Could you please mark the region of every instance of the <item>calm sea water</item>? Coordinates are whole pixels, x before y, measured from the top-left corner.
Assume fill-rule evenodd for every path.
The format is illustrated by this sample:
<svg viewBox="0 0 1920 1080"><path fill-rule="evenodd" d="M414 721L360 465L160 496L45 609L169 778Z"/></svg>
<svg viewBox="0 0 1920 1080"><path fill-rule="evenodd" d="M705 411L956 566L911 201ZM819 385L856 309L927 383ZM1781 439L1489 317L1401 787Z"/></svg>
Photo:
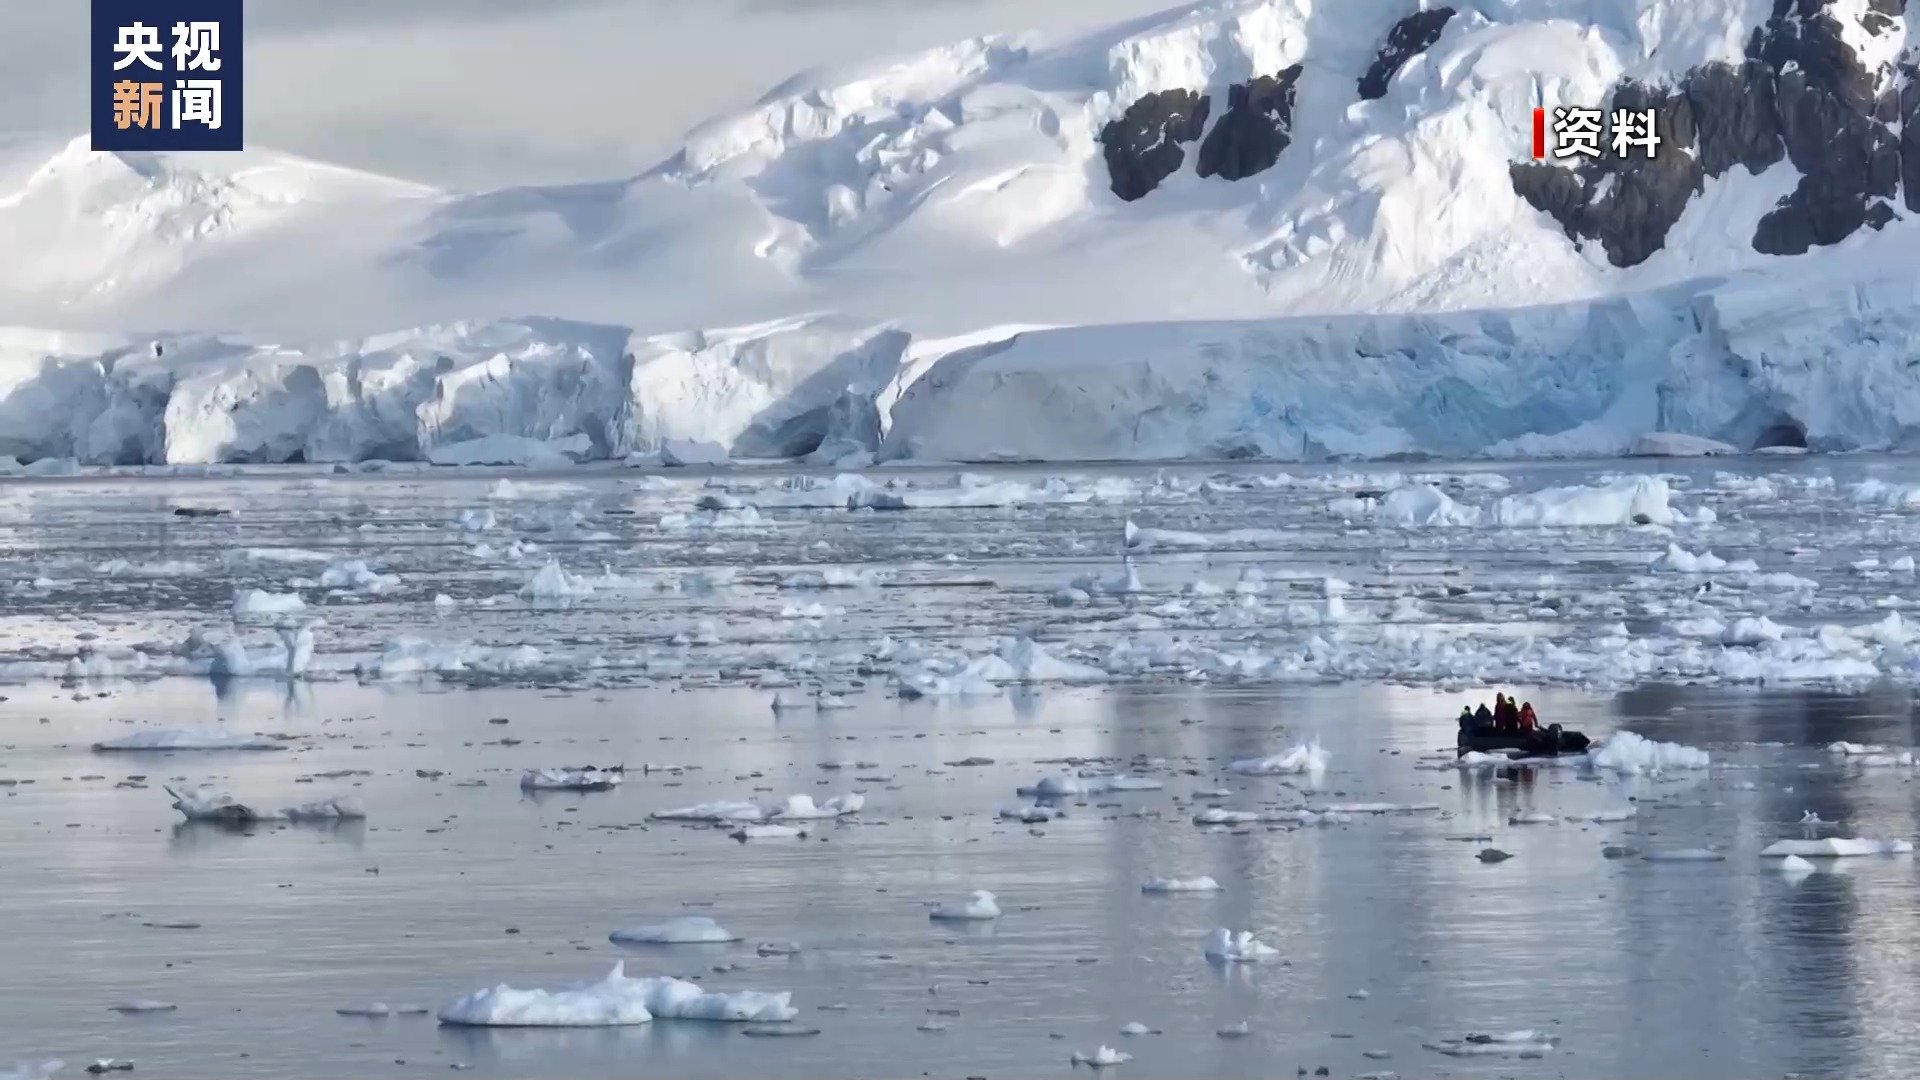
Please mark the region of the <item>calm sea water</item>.
<svg viewBox="0 0 1920 1080"><path fill-rule="evenodd" d="M1911 1075L1920 1068L1920 1031L1912 1026L1920 905L1912 858L1859 859L1794 882L1756 857L1810 809L1862 836L1916 836L1912 772L1843 767L1819 749L1834 739L1913 746L1910 699L1647 689L1624 695L1533 694L1544 715L1597 735L1623 728L1712 750L1710 773L1622 785L1556 769L1499 783L1425 767L1450 743L1459 697L1395 688L1057 690L972 704L903 703L873 694L843 712L776 717L763 690L374 689L347 683L216 696L204 682L174 680L95 695L43 685L9 689L0 725L0 1059L130 1057L140 1076L199 1080L440 1075L459 1064L484 1077L1067 1076L1070 1053L1107 1043L1135 1055L1114 1076L1272 1076L1325 1066L1331 1075L1648 1076ZM433 1007L498 981L529 988L598 978L623 957L631 973L696 975L710 987L791 990L812 1039L749 1039L730 1026L661 1021L640 1029L557 1032L450 1030L429 1019L350 1020L334 1010L367 1001ZM1206 830L1191 824L1193 791L1227 786L1236 808L1299 801L1279 780L1228 776L1227 761L1280 751L1311 734L1328 747L1334 767L1316 801L1438 802L1441 813L1363 818L1335 828ZM805 841L738 845L721 833L648 821L651 812L708 799L837 794L863 790L868 810ZM1062 757L1156 758L1165 791L1096 797L1044 827L997 822L993 814ZM214 782L254 805L280 806L352 791L370 807L364 826L231 831L179 824L161 782ZM298 736L280 753L104 755L90 743L141 726L215 723ZM685 913L709 914L748 938L741 946L620 950L606 941L610 929ZM1524 1027L1557 1034L1559 1051L1540 1060L1442 1058L1422 1042ZM631 781L611 793L527 798L516 787L524 767L626 763ZM1223 970L1202 959L1202 938L1215 926L1255 930L1285 962ZM924 905L979 889L996 891L1007 914L990 928L941 927ZM1666 864L1602 858L1604 844L1724 849L1724 863ZM1619 824L1508 826L1513 812L1585 813L1639 799L1639 817ZM1143 896L1147 877L1205 874L1225 886L1213 896ZM178 1011L133 1017L109 1011L126 997L164 998ZM799 956L759 958L755 942L797 941ZM1482 865L1475 833L1516 857ZM1252 1034L1225 1040L1215 1030L1243 1020ZM1130 1020L1159 1033L1124 1038Z"/></svg>

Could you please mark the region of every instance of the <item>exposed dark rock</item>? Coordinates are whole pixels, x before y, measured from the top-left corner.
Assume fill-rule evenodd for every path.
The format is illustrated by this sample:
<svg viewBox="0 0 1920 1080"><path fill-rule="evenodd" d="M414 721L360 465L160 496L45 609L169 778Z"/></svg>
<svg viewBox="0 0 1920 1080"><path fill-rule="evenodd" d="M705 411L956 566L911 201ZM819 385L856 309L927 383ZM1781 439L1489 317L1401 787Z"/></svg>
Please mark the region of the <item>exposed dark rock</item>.
<svg viewBox="0 0 1920 1080"><path fill-rule="evenodd" d="M1514 188L1529 204L1553 217L1574 241L1598 240L1614 266L1636 266L1664 246L1666 234L1702 186L1705 173L1700 155L1684 152L1696 147L1696 125L1693 105L1686 88L1656 88L1628 80L1617 87L1607 110L1654 110L1656 135L1662 140L1653 157L1608 155L1586 160L1577 171L1535 162L1516 163L1510 171Z"/></svg>
<svg viewBox="0 0 1920 1080"><path fill-rule="evenodd" d="M1897 97L1901 129L1901 145L1900 150L1902 178L1906 206L1909 211L1920 213L1920 65L1908 63L1901 66Z"/></svg>
<svg viewBox="0 0 1920 1080"><path fill-rule="evenodd" d="M1666 234L1708 177L1719 177L1738 164L1757 174L1786 158L1802 176L1796 190L1760 221L1752 244L1764 254L1796 254L1844 240L1862 227L1881 228L1893 220L1904 175L1907 207L1920 211L1920 124L1920 80L1877 66L1871 70L1845 41L1831 0L1775 0L1773 17L1750 37L1747 60L1738 65L1712 63L1689 71L1676 89L1653 89L1626 81L1616 88L1610 108L1655 109L1662 143L1653 159L1606 154L1570 170L1534 162L1516 163L1510 171L1515 192L1553 219L1576 241L1598 240L1615 266L1636 266L1664 246ZM1857 20L1870 34L1896 33L1905 0L1869 0L1869 11Z"/></svg>
<svg viewBox="0 0 1920 1080"><path fill-rule="evenodd" d="M1891 211L1879 202L1897 195L1901 169L1899 140L1888 124L1900 114L1891 71L1879 66L1871 70L1842 38L1843 28L1830 7L1834 0L1776 0L1773 18L1751 43L1759 60L1776 72L1775 111L1788 158L1803 176L1796 190L1758 224L1753 247L1765 254L1801 254L1811 247L1837 244L1864 226L1891 220ZM1891 33L1904 0L1871 0L1869 14L1882 16L1873 25Z"/></svg>
<svg viewBox="0 0 1920 1080"><path fill-rule="evenodd" d="M1104 126L1100 138L1113 192L1124 201L1135 201L1154 191L1165 178L1180 170L1186 159L1180 144L1198 140L1205 128L1211 102L1207 95L1180 88L1147 94L1132 104L1121 117Z"/></svg>
<svg viewBox="0 0 1920 1080"><path fill-rule="evenodd" d="M1417 12L1402 19L1391 28L1375 60L1359 81L1359 96L1364 100L1375 100L1384 96L1392 80L1409 60L1425 51L1437 42L1448 22L1456 12L1452 7L1439 7L1430 10Z"/></svg>
<svg viewBox="0 0 1920 1080"><path fill-rule="evenodd" d="M1263 76L1230 87L1228 109L1202 141L1199 152L1197 170L1202 179L1217 175L1232 182L1269 170L1289 144L1296 83L1304 68L1298 63L1272 76Z"/></svg>

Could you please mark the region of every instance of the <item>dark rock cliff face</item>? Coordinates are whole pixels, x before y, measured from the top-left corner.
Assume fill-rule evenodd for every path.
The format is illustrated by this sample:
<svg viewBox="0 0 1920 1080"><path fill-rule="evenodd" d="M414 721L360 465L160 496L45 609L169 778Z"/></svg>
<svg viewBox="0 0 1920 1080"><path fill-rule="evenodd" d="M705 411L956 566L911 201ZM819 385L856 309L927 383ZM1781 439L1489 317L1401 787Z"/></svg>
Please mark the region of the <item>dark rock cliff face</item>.
<svg viewBox="0 0 1920 1080"><path fill-rule="evenodd" d="M1760 222L1754 241L1755 250L1770 254L1801 254L1811 247L1839 243L1864 225L1880 228L1893 218L1887 201L1896 196L1900 180L1900 139L1891 128L1899 110L1893 70L1885 67L1870 69L1843 39L1839 18L1828 9L1833 0L1776 0L1773 20L1754 34L1748 53L1776 72L1775 107L1788 158L1803 176L1795 191ZM1897 33L1904 0L1869 0L1869 10L1859 21L1873 35Z"/></svg>
<svg viewBox="0 0 1920 1080"><path fill-rule="evenodd" d="M1456 12L1452 7L1440 7L1407 16L1393 26L1376 58L1358 83L1359 97L1364 100L1374 100L1384 97L1393 78L1409 60L1425 51L1438 41L1446 25Z"/></svg>
<svg viewBox="0 0 1920 1080"><path fill-rule="evenodd" d="M1296 83L1304 68L1296 64L1273 76L1261 76L1246 83L1230 85L1228 109L1201 143L1196 170L1201 178L1216 176L1234 182L1270 169L1291 141L1291 129Z"/></svg>
<svg viewBox="0 0 1920 1080"><path fill-rule="evenodd" d="M1738 164L1756 174L1787 158L1802 177L1795 191L1760 221L1753 242L1755 251L1786 255L1840 242L1864 226L1879 228L1892 220L1904 172L1908 207L1920 208L1920 136L1895 124L1920 111L1920 90L1904 91L1896 72L1883 66L1869 67L1844 40L1830 0L1776 0L1773 18L1755 30L1741 65L1713 63L1692 70L1671 90L1622 83L1608 108L1654 108L1663 142L1654 158L1604 156L1571 170L1540 162L1519 162L1509 170L1516 193L1559 223L1573 239L1601 242L1614 266L1635 266L1663 247L1667 233L1707 177L1719 177ZM1897 34L1904 0L1873 0L1859 24L1871 34Z"/></svg>
<svg viewBox="0 0 1920 1080"><path fill-rule="evenodd" d="M1180 144L1198 140L1204 130L1211 103L1206 95L1181 88L1147 95L1132 104L1121 117L1104 126L1100 138L1113 192L1124 202L1143 198L1184 165L1185 153Z"/></svg>
<svg viewBox="0 0 1920 1080"><path fill-rule="evenodd" d="M1920 213L1920 65L1909 63L1901 66L1898 96L1902 137L1901 146L1901 161L1905 203L1908 211Z"/></svg>

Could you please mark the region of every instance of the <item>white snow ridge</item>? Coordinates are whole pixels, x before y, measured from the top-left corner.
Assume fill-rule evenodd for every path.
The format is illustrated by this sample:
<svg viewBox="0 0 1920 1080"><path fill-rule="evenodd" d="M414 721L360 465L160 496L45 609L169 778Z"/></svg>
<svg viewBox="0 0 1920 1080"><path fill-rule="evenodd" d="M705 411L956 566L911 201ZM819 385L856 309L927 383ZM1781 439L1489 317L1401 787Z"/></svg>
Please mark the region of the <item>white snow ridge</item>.
<svg viewBox="0 0 1920 1080"><path fill-rule="evenodd" d="M1704 171L1658 220L1645 208L1579 243L1512 176L1532 106L1603 102L1621 78L1675 86L1706 65L1741 63L1747 38L1763 30L1818 57L1849 55L1867 84L1888 86L1907 31L1901 16L1841 14L1832 48L1767 25L1758 3L1639 0L1580 6L1581 24L1560 0L1501 0L1452 15L1424 48L1369 71L1406 3L1209 0L1071 38L1003 34L786 82L751 107L701 126L658 167L616 182L455 195L257 150L234 156L97 153L82 139L9 145L0 186L0 455L77 463L395 460L544 466L640 453L699 467L742 457L1147 459L1218 455L1716 453L1794 431L1817 448L1900 446L1920 398L1906 343L1920 327L1913 217L1892 211L1880 184L1814 194L1886 227L1809 222L1787 197L1802 177L1775 142L1733 156L1775 162L1755 175L1688 148ZM1227 120L1233 88L1257 78L1286 85L1281 113ZM1170 94L1213 103L1188 139ZM1613 175L1564 180L1607 211ZM1920 206L1905 176L1891 198Z"/></svg>

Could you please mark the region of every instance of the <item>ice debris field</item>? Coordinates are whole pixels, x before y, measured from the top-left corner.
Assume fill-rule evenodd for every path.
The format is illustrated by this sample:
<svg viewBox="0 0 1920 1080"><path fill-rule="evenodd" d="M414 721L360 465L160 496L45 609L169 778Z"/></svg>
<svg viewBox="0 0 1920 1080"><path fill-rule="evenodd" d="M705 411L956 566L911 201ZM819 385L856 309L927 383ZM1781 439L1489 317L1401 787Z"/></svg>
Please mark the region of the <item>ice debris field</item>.
<svg viewBox="0 0 1920 1080"><path fill-rule="evenodd" d="M450 471L341 474L45 478L8 488L1 499L0 680L58 680L77 687L170 677L266 681L758 688L775 713L831 712L866 694L911 699L993 696L1020 685L1167 682L1232 686L1359 679L1464 688L1490 681L1623 688L1645 681L1845 687L1920 680L1920 625L1912 612L1920 496L1895 462L1766 456L1738 460L1496 470L1176 468L1073 472L888 469L860 472L590 470L506 476Z"/></svg>

